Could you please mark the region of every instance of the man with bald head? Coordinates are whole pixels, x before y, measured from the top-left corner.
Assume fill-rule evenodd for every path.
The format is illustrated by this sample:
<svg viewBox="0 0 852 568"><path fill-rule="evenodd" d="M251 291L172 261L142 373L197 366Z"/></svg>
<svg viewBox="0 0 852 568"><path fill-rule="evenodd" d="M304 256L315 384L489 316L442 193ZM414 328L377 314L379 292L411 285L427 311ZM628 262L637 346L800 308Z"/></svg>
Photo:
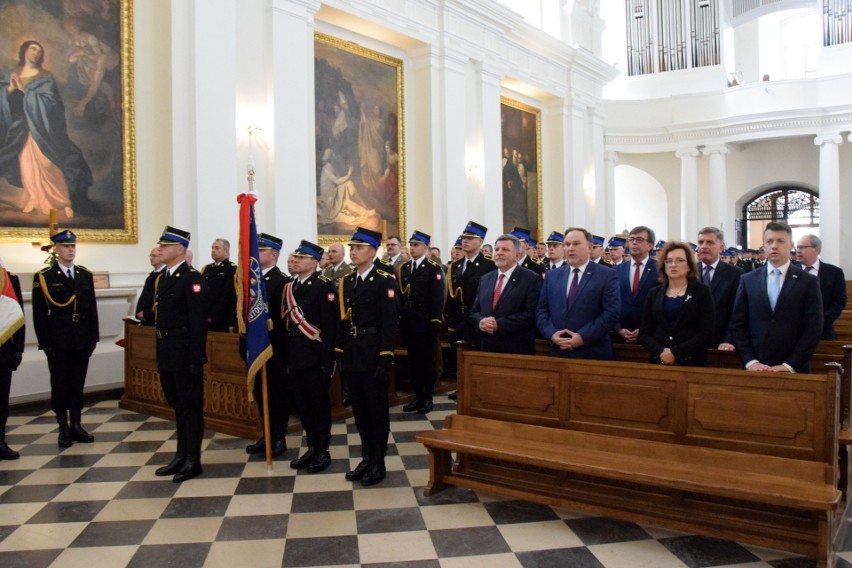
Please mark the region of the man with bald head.
<svg viewBox="0 0 852 568"><path fill-rule="evenodd" d="M159 246L152 248L149 254L149 261L153 269L146 279L139 297L135 310L136 316L141 325L152 326L155 324L153 310L155 285L156 279L165 266L161 259Z"/></svg>
<svg viewBox="0 0 852 568"><path fill-rule="evenodd" d="M328 266L323 269L322 275L332 282L335 282L352 271L352 268L345 261L345 251L343 245L339 243L330 244L327 250L329 261Z"/></svg>

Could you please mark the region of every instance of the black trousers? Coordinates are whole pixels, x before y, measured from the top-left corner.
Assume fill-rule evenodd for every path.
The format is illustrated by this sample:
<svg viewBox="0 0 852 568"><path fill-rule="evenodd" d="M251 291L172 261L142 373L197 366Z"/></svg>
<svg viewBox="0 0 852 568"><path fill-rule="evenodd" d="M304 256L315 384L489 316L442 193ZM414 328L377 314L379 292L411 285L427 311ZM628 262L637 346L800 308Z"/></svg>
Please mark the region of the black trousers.
<svg viewBox="0 0 852 568"><path fill-rule="evenodd" d="M267 364L267 388L270 426L272 439L283 439L285 435L290 416L292 396L286 369L279 359L273 356ZM262 376L259 372L255 378L253 393L258 411L262 421L263 416Z"/></svg>
<svg viewBox="0 0 852 568"><path fill-rule="evenodd" d="M6 426L9 414L9 401L12 375L13 373L11 369L0 364L0 442L4 439L5 428Z"/></svg>
<svg viewBox="0 0 852 568"><path fill-rule="evenodd" d="M388 387L387 380L375 379L373 371L359 372L344 372L344 378L348 382L350 390L350 399L356 426L364 448L373 448L378 445L386 448L389 432L389 412Z"/></svg>
<svg viewBox="0 0 852 568"><path fill-rule="evenodd" d="M412 385L416 397L421 400L427 400L432 398L436 376L435 367L435 354L436 342L434 334L430 332L423 333L407 333L403 335L404 340L408 353L409 372Z"/></svg>
<svg viewBox="0 0 852 568"><path fill-rule="evenodd" d="M84 401L83 392L91 352L89 349L77 350L53 349L53 355L47 357L51 388L51 407L55 414L62 416L67 411L78 412L82 411Z"/></svg>
<svg viewBox="0 0 852 568"><path fill-rule="evenodd" d="M192 374L187 370L182 372L160 371L160 381L166 400L174 410L179 433L183 430L186 434L186 450L189 455L199 455L204 429L203 402L203 373Z"/></svg>
<svg viewBox="0 0 852 568"><path fill-rule="evenodd" d="M320 367L309 367L300 369L289 369L290 376L303 427L306 433L319 436L317 443L326 444L331 435L331 403L329 394L330 382L330 374L320 372Z"/></svg>

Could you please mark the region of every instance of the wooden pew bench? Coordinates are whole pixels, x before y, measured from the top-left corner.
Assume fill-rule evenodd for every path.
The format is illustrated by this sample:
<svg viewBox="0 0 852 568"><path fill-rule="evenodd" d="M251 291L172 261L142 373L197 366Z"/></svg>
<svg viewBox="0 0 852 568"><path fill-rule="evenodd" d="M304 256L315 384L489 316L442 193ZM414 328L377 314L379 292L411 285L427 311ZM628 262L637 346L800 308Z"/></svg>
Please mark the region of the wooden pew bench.
<svg viewBox="0 0 852 568"><path fill-rule="evenodd" d="M459 414L448 418L444 429L419 433L415 438L429 449L431 477L424 493L429 496L452 484L572 509L792 551L816 557L823 567L828 563L841 493L837 488L838 377L835 369L820 375L757 375L738 370L665 367L645 364L603 362L506 355L465 351L459 357Z"/></svg>

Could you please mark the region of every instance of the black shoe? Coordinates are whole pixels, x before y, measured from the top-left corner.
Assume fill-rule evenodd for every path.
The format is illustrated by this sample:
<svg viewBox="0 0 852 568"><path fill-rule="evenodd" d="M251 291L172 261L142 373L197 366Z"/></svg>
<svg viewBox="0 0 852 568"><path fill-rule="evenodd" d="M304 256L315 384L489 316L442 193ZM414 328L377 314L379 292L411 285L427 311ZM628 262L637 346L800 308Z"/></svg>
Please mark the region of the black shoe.
<svg viewBox="0 0 852 568"><path fill-rule="evenodd" d="M286 452L287 448L286 444L284 440L278 440L274 441L271 447L271 457L274 458L278 457ZM265 446L264 448L264 454L265 452Z"/></svg>
<svg viewBox="0 0 852 568"><path fill-rule="evenodd" d="M70 430L67 424L63 423L59 423L58 446L62 448L66 448L71 447L73 443Z"/></svg>
<svg viewBox="0 0 852 568"><path fill-rule="evenodd" d="M94 437L89 433L78 423L73 423L70 428L70 435L71 439L75 442L86 443L94 443Z"/></svg>
<svg viewBox="0 0 852 568"><path fill-rule="evenodd" d="M173 478L173 483L181 483L202 474L202 467L199 458L188 458L183 465L175 474Z"/></svg>
<svg viewBox="0 0 852 568"><path fill-rule="evenodd" d="M418 414L427 414L433 410L433 400L429 399L422 403L422 404L417 410Z"/></svg>
<svg viewBox="0 0 852 568"><path fill-rule="evenodd" d="M457 391L454 391L448 394L448 398L451 400L457 400Z"/></svg>
<svg viewBox="0 0 852 568"><path fill-rule="evenodd" d="M328 469L331 463L330 453L326 450L322 451L316 452L311 463L307 467L307 473L318 473Z"/></svg>
<svg viewBox="0 0 852 568"><path fill-rule="evenodd" d="M371 461L362 460L355 469L354 469L345 473L345 479L348 481L357 481L362 479L367 471L371 465Z"/></svg>
<svg viewBox="0 0 852 568"><path fill-rule="evenodd" d="M403 406L402 410L405 412L410 412L417 411L421 406L421 401L419 398L415 398L414 400Z"/></svg>
<svg viewBox="0 0 852 568"><path fill-rule="evenodd" d="M308 467L311 463L315 455L315 452L313 448L310 448L301 456L295 459L291 460L290 467L294 469L304 469Z"/></svg>
<svg viewBox="0 0 852 568"><path fill-rule="evenodd" d="M186 455L176 455L175 456L170 463L157 469L155 472L155 476L168 476L176 474L183 466L186 460Z"/></svg>
<svg viewBox="0 0 852 568"><path fill-rule="evenodd" d="M5 442L0 442L0 460L16 460L20 458L20 454L16 451L12 450Z"/></svg>
<svg viewBox="0 0 852 568"><path fill-rule="evenodd" d="M360 482L362 486L370 486L378 484L386 478L386 467L382 464L371 464L371 466L363 476Z"/></svg>
<svg viewBox="0 0 852 568"><path fill-rule="evenodd" d="M248 445L245 449L246 453L251 454L256 454L265 453L265 438L261 436L255 443Z"/></svg>
<svg viewBox="0 0 852 568"><path fill-rule="evenodd" d="M350 407L351 403L350 398L347 396L342 399L341 404L344 408L346 408Z"/></svg>

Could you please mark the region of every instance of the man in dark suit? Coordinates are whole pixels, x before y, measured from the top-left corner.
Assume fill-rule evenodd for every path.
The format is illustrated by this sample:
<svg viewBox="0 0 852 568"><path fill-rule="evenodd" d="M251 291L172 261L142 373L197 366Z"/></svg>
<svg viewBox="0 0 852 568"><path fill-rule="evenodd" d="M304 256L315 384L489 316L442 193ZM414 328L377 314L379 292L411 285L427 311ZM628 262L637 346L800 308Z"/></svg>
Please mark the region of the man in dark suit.
<svg viewBox="0 0 852 568"><path fill-rule="evenodd" d="M271 234L262 233L258 235L258 258L263 276L266 291L269 317L273 327L269 334L273 354L267 365L267 387L270 429L270 449L271 457L275 458L285 453L287 448L285 438L290 415L291 397L287 382L286 362L287 354L286 329L282 319L283 291L290 278L281 272L277 265L283 241ZM254 382L253 393L260 418L263 424L263 412L262 379L259 373ZM249 454L258 454L265 453L266 447L265 435L244 449Z"/></svg>
<svg viewBox="0 0 852 568"><path fill-rule="evenodd" d="M343 278L338 300L341 317L335 348L344 378L349 387L353 412L361 443L362 460L356 467L345 474L348 481L359 481L366 486L378 484L386 477L385 461L389 431L388 374L392 365L398 327L398 304L396 279L389 272L377 267L374 262L381 240L381 233L359 227L350 241L350 254L355 270Z"/></svg>
<svg viewBox="0 0 852 568"><path fill-rule="evenodd" d="M0 460L17 460L20 456L18 452L13 450L5 443L5 431L9 413L9 400L12 375L21 363L25 340L25 330L23 306L23 300L19 278L0 266L0 294L4 296L0 310L3 316L4 328L0 330L8 338L0 346Z"/></svg>
<svg viewBox="0 0 852 568"><path fill-rule="evenodd" d="M846 307L847 299L845 277L844 272L840 267L823 262L819 257L821 250L821 239L815 235L811 234L802 237L798 240L796 248L798 260L806 272L819 277L823 306L824 323L821 339L826 340L836 340L837 336L834 327L834 323Z"/></svg>
<svg viewBox="0 0 852 568"><path fill-rule="evenodd" d="M206 362L207 317L206 288L204 276L186 263L186 251L190 241L189 232L167 226L159 240L161 258L167 267L158 278L155 289L157 338L156 345L157 366L165 398L174 411L177 434L177 451L171 462L155 471L156 476L173 476L173 482L178 483L194 478L202 473L200 455L204 429L203 400L203 366Z"/></svg>
<svg viewBox="0 0 852 568"><path fill-rule="evenodd" d="M215 261L201 268L201 273L205 279L207 290L207 309L208 327L209 331L228 332L234 332L236 328L236 295L235 278L237 265L229 260L230 242L226 239L220 238L214 241L211 247L211 258Z"/></svg>
<svg viewBox="0 0 852 568"><path fill-rule="evenodd" d="M620 296L621 308L619 320L615 327L619 337L627 343L637 343L645 300L650 289L657 285L658 274L656 261L649 256L655 242L655 235L653 230L644 226L636 226L629 232L628 242L631 259L616 266L620 287Z"/></svg>
<svg viewBox="0 0 852 568"><path fill-rule="evenodd" d="M84 400L83 393L90 358L99 340L99 324L92 272L84 267L75 265L76 249L76 235L67 229L51 237L57 256L57 263L35 274L32 289L33 320L39 347L47 357L51 387L51 406L59 425L58 446L69 447L73 442L90 443L95 439L81 426L81 417Z"/></svg>
<svg viewBox="0 0 852 568"><path fill-rule="evenodd" d="M748 371L809 372L810 359L819 342L823 327L823 310L819 280L790 262L789 251L792 246L792 230L784 223L769 222L764 231L764 247L767 253L767 266L742 275L730 324L730 335L743 364Z"/></svg>
<svg viewBox="0 0 852 568"><path fill-rule="evenodd" d="M535 312L542 280L539 275L520 266L516 260L524 245L515 235L505 234L497 238L494 247L494 260L497 270L485 274L481 279L476 298L470 316L472 327L478 329L481 350L492 352L535 355Z"/></svg>
<svg viewBox="0 0 852 568"><path fill-rule="evenodd" d="M444 274L439 265L428 256L429 246L432 236L416 230L408 241L411 259L399 268L399 280L402 296L399 328L408 352L409 373L416 398L404 406L403 411L425 414L433 410L433 393L436 376L436 367L435 363L437 340L441 327L445 293L444 289Z"/></svg>
<svg viewBox="0 0 852 568"><path fill-rule="evenodd" d="M154 299L154 287L156 279L165 266L161 261L160 256L159 247L154 247L149 254L149 261L153 269L146 278L136 306L136 317L139 321L141 325L154 326L154 315L153 311Z"/></svg>
<svg viewBox="0 0 852 568"><path fill-rule="evenodd" d="M700 230L697 239L697 250L699 279L711 289L715 307L715 320L713 336L707 348L726 350L735 349L728 336L728 328L736 294L743 271L735 265L723 261L720 256L724 248L724 240L722 231L714 227L705 227Z"/></svg>
<svg viewBox="0 0 852 568"><path fill-rule="evenodd" d="M293 469L304 469L309 473L317 473L326 470L331 464L329 449L331 437L331 406L329 392L334 360L334 349L338 310L336 290L332 282L315 271L323 252L323 248L304 239L294 252L295 272L293 281L285 286L284 295L285 320L288 340L286 368L289 372L307 441L307 451L289 463Z"/></svg>
<svg viewBox="0 0 852 568"><path fill-rule="evenodd" d="M550 342L550 354L556 357L612 360L614 356L609 332L618 321L619 297L619 283L615 270L603 265L591 262L592 236L585 228L569 228L564 235L566 264L548 273L539 297L536 315L538 331Z"/></svg>

